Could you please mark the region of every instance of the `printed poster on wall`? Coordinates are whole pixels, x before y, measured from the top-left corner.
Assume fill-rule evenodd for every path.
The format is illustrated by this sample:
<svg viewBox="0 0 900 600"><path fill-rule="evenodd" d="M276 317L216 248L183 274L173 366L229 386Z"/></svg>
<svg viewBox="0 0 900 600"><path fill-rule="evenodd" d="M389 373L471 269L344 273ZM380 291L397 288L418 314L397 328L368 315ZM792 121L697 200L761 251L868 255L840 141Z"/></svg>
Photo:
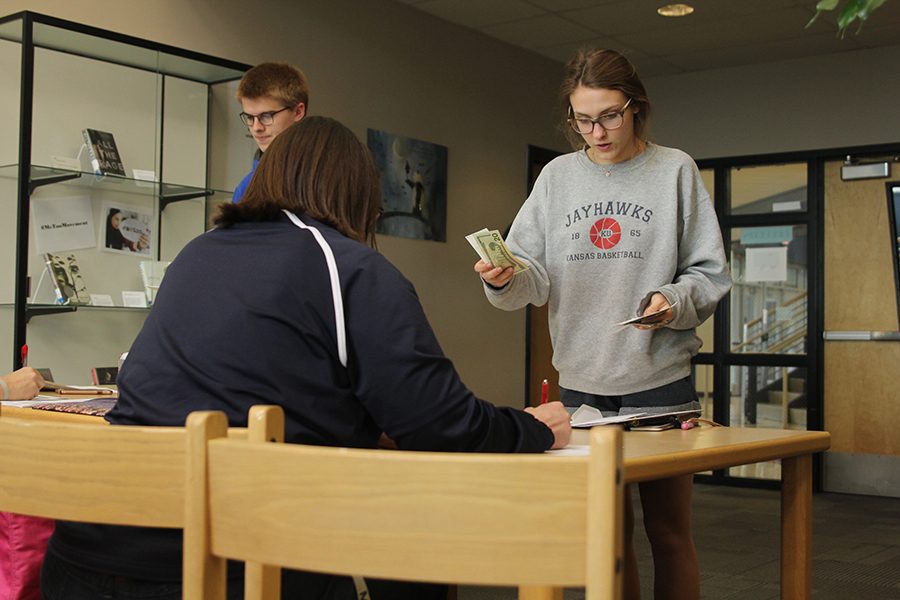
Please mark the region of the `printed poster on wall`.
<svg viewBox="0 0 900 600"><path fill-rule="evenodd" d="M445 242L446 237L447 185L447 171L448 149L444 146L368 128L367 143L382 177L383 213L378 223L377 232L388 235Z"/></svg>
<svg viewBox="0 0 900 600"><path fill-rule="evenodd" d="M119 202L103 201L101 213L105 225L101 231L101 248L107 251L145 257L153 256L152 250L155 242L153 235L153 210L149 208L127 205Z"/></svg>
<svg viewBox="0 0 900 600"><path fill-rule="evenodd" d="M50 197L32 198L31 205L32 222L34 227L34 236L37 252L42 255L46 253L53 253L90 247L95 247L96 241L93 212L90 199L86 197L73 196L71 197Z"/></svg>

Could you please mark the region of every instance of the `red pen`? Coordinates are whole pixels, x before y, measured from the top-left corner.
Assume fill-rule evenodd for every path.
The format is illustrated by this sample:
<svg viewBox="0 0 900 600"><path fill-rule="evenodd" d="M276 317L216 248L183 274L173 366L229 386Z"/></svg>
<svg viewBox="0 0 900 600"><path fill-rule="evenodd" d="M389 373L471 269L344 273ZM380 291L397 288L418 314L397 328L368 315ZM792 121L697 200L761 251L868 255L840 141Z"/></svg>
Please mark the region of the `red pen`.
<svg viewBox="0 0 900 600"><path fill-rule="evenodd" d="M27 366L28 358L28 346L29 345L25 344L21 347L21 363L23 367Z"/></svg>
<svg viewBox="0 0 900 600"><path fill-rule="evenodd" d="M543 379L541 386L541 404L546 404L548 401L548 379Z"/></svg>

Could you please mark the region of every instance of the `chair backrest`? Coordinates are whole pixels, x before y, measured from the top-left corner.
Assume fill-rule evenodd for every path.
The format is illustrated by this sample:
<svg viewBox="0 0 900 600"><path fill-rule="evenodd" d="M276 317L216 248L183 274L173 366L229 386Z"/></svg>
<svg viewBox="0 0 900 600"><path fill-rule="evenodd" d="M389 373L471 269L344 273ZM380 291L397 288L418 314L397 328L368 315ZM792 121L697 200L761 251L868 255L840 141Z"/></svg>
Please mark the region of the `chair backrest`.
<svg viewBox="0 0 900 600"><path fill-rule="evenodd" d="M622 484L621 431L608 426L591 431L590 457L508 454L445 453L350 449L284 444L255 444L223 438L224 415L195 412L186 422L190 440L188 507L185 535L185 600L224 598L224 559L228 558L319 572L403 580L489 585L511 585L527 588L585 586L588 600L616 598L621 591L623 489ZM249 588L247 598L265 597Z"/></svg>
<svg viewBox="0 0 900 600"><path fill-rule="evenodd" d="M0 416L0 506L0 510L20 514L75 521L110 524L179 528L184 525L185 455L185 429L172 427L136 427L100 426L92 424Z"/></svg>
<svg viewBox="0 0 900 600"><path fill-rule="evenodd" d="M152 527L179 528L184 527L186 439L184 427L105 426L98 418L98 424L5 416L0 412L0 505L0 510L20 514L81 522ZM227 435L247 438L247 429L227 429Z"/></svg>

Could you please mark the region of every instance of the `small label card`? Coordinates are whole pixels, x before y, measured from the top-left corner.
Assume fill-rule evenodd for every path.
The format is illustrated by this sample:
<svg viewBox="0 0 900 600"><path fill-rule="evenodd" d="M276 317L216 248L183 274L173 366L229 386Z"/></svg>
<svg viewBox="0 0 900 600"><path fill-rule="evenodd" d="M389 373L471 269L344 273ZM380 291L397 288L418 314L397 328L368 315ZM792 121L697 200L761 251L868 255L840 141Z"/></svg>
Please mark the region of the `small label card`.
<svg viewBox="0 0 900 600"><path fill-rule="evenodd" d="M157 181L155 171L149 170L136 169L132 169L133 177L138 183L136 185L143 187L151 187L153 186L142 182L149 182L154 183Z"/></svg>
<svg viewBox="0 0 900 600"><path fill-rule="evenodd" d="M145 291L122 291L122 295L123 305L127 307L146 308L147 306L147 301Z"/></svg>
<svg viewBox="0 0 900 600"><path fill-rule="evenodd" d="M89 294L92 306L114 306L114 304L111 296L106 294Z"/></svg>
<svg viewBox="0 0 900 600"><path fill-rule="evenodd" d="M57 156L51 156L51 167L56 168L74 171L81 171L81 164L79 159L73 157Z"/></svg>

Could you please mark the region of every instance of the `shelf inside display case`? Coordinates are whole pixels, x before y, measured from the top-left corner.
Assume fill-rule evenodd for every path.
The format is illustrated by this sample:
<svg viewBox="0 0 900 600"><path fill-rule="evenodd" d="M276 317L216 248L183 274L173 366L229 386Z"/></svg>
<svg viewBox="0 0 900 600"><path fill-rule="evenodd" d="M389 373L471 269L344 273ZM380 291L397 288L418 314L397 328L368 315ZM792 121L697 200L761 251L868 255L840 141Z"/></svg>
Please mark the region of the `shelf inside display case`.
<svg viewBox="0 0 900 600"><path fill-rule="evenodd" d="M150 310L136 299L149 294L141 264L171 262L186 244L207 230L219 204L231 201L231 192L223 191L243 170L229 150L238 141L251 145L244 137L246 130L229 110L239 80L249 65L33 12L23 11L0 17L0 63L20 66L19 70L1 70L11 106L18 97L18 110L10 116L7 158L0 163L0 222L7 260L0 272L4 285L0 286L0 342L12 349L12 369L21 367L20 348L27 343L32 348L36 364L61 372L61 377L75 381L97 366L107 365L131 346ZM98 175L86 159L83 131L91 128L115 134L117 148L128 161L120 175ZM56 298L72 298L66 287L46 286L46 282L72 284L77 304L57 304ZM61 111L59 98L67 100Z"/></svg>
<svg viewBox="0 0 900 600"><path fill-rule="evenodd" d="M42 186L60 183L103 191L112 191L118 193L160 198L160 210L164 210L168 204L178 201L211 196L227 192L218 191L199 187L135 179L111 175L101 175L31 164L29 181L30 191ZM0 166L0 178L14 179L18 178L18 164Z"/></svg>
<svg viewBox="0 0 900 600"><path fill-rule="evenodd" d="M71 313L81 310L119 312L140 314L149 312L150 307L104 306L100 305L79 304L27 304L25 311L27 320L38 316ZM0 304L0 309L12 309L15 305L7 303Z"/></svg>

